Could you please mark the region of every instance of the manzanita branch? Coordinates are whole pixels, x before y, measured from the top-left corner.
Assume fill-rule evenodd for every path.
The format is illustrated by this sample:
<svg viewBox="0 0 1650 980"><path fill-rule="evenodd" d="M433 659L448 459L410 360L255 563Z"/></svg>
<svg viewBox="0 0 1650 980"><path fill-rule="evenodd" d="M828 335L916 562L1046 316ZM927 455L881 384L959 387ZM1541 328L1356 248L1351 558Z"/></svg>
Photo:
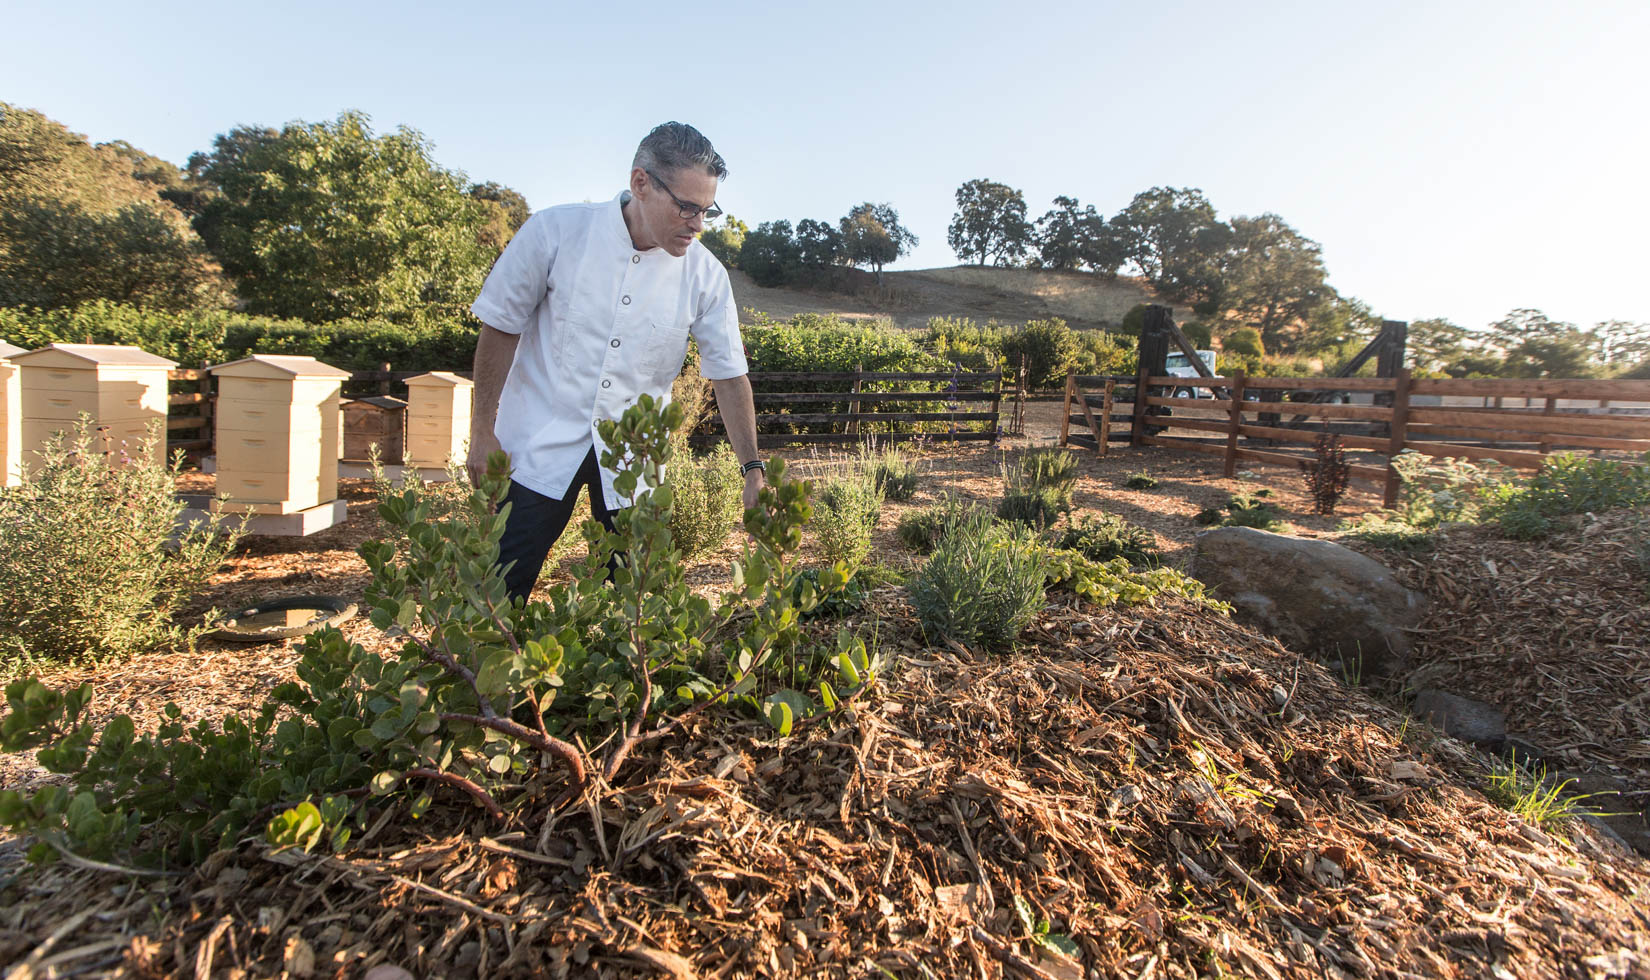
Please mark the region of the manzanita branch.
<svg viewBox="0 0 1650 980"><path fill-rule="evenodd" d="M420 778L448 785L467 793L486 809L491 818L498 820L504 818L504 813L490 794L482 787L466 777L454 773L422 768L408 769L403 773L404 777Z"/></svg>

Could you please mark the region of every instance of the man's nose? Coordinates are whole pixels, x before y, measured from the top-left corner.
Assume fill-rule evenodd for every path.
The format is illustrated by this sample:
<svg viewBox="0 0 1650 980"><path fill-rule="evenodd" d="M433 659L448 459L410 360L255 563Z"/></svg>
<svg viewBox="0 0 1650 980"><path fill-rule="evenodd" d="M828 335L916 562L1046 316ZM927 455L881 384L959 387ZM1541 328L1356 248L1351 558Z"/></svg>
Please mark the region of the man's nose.
<svg viewBox="0 0 1650 980"><path fill-rule="evenodd" d="M689 227L693 232L697 234L702 232L704 225L704 218L701 212L689 220Z"/></svg>

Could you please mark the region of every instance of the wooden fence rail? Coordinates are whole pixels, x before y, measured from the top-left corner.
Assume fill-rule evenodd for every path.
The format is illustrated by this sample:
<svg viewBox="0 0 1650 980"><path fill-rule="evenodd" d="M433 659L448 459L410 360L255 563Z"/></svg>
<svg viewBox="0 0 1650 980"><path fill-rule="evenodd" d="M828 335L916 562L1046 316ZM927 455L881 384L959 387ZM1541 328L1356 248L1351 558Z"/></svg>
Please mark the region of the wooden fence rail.
<svg viewBox="0 0 1650 980"><path fill-rule="evenodd" d="M1650 380L1496 379L1412 379L1406 368L1391 378L1247 378L1241 371L1225 377L1138 376L1145 397L1116 398L1117 378L1068 376L1060 445L1087 444L1089 440L1070 432L1073 423L1086 422L1099 453L1109 441L1120 441L1114 423L1126 421L1131 445L1179 449L1221 457L1225 474L1232 477L1239 461L1310 470L1314 455L1275 451L1275 444L1313 444L1323 432L1333 432L1347 449L1386 456L1383 465L1353 464L1352 478L1382 485L1387 506L1396 502L1399 479L1389 459L1407 448L1433 456L1495 461L1518 469L1538 469L1554 449L1613 450L1638 454L1650 452L1650 416L1612 412L1607 406L1624 402L1650 403ZM1383 404L1365 405L1276 400L1282 392L1311 393L1373 391ZM1542 410L1442 406L1441 397L1481 397L1545 400ZM1212 398L1167 397L1156 392L1174 388L1210 391ZM1598 402L1598 410L1559 410L1557 399ZM1220 413L1213 417L1173 416L1176 409ZM1085 390L1098 384L1104 387L1100 393ZM1126 404L1126 415L1113 414ZM1259 449L1244 439L1268 446ZM1197 438L1204 433L1221 439Z"/></svg>

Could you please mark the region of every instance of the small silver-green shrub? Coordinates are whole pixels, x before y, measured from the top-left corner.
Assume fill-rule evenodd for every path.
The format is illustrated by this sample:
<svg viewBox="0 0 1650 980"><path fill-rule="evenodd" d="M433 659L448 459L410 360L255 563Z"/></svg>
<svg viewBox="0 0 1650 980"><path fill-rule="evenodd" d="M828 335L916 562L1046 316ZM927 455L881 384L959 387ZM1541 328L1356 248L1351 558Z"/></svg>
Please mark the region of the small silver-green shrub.
<svg viewBox="0 0 1650 980"><path fill-rule="evenodd" d="M993 650L1009 650L1045 601L1046 555L1035 534L1020 526L995 523L988 514L976 513L964 517L941 536L928 561L909 586L911 601L926 634L932 639L947 638L968 646L980 645Z"/></svg>
<svg viewBox="0 0 1650 980"><path fill-rule="evenodd" d="M726 443L721 443L710 453L699 457L683 454L674 458L667 470L667 482L673 489L673 507L670 519L670 529L684 560L690 560L721 545L742 516L743 481L736 456Z"/></svg>
<svg viewBox="0 0 1650 980"><path fill-rule="evenodd" d="M870 552L872 537L883 503L883 493L876 487L874 475L863 470L856 470L834 478L819 490L810 525L815 532L827 563L843 562L851 569L857 567Z"/></svg>
<svg viewBox="0 0 1650 980"><path fill-rule="evenodd" d="M123 657L161 648L187 648L211 625L207 623L185 626L177 620L182 607L204 590L212 574L233 550L242 533L239 521L227 527L215 517L180 530L175 526L185 504L175 495L177 465L155 463L152 449L162 430L154 426L141 446L115 444L83 417L72 432L39 449L22 484L0 490L0 667L10 671L34 661Z"/></svg>

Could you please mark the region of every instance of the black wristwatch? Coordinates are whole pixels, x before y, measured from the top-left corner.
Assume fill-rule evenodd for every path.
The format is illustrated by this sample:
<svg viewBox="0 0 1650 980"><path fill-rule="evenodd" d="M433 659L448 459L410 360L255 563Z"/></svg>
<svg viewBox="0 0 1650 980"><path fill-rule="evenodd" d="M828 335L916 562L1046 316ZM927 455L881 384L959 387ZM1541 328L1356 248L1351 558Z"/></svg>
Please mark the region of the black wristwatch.
<svg viewBox="0 0 1650 980"><path fill-rule="evenodd" d="M741 476L745 476L753 470L762 470L765 475L766 469L765 462L759 459L755 459L742 464L741 469Z"/></svg>

